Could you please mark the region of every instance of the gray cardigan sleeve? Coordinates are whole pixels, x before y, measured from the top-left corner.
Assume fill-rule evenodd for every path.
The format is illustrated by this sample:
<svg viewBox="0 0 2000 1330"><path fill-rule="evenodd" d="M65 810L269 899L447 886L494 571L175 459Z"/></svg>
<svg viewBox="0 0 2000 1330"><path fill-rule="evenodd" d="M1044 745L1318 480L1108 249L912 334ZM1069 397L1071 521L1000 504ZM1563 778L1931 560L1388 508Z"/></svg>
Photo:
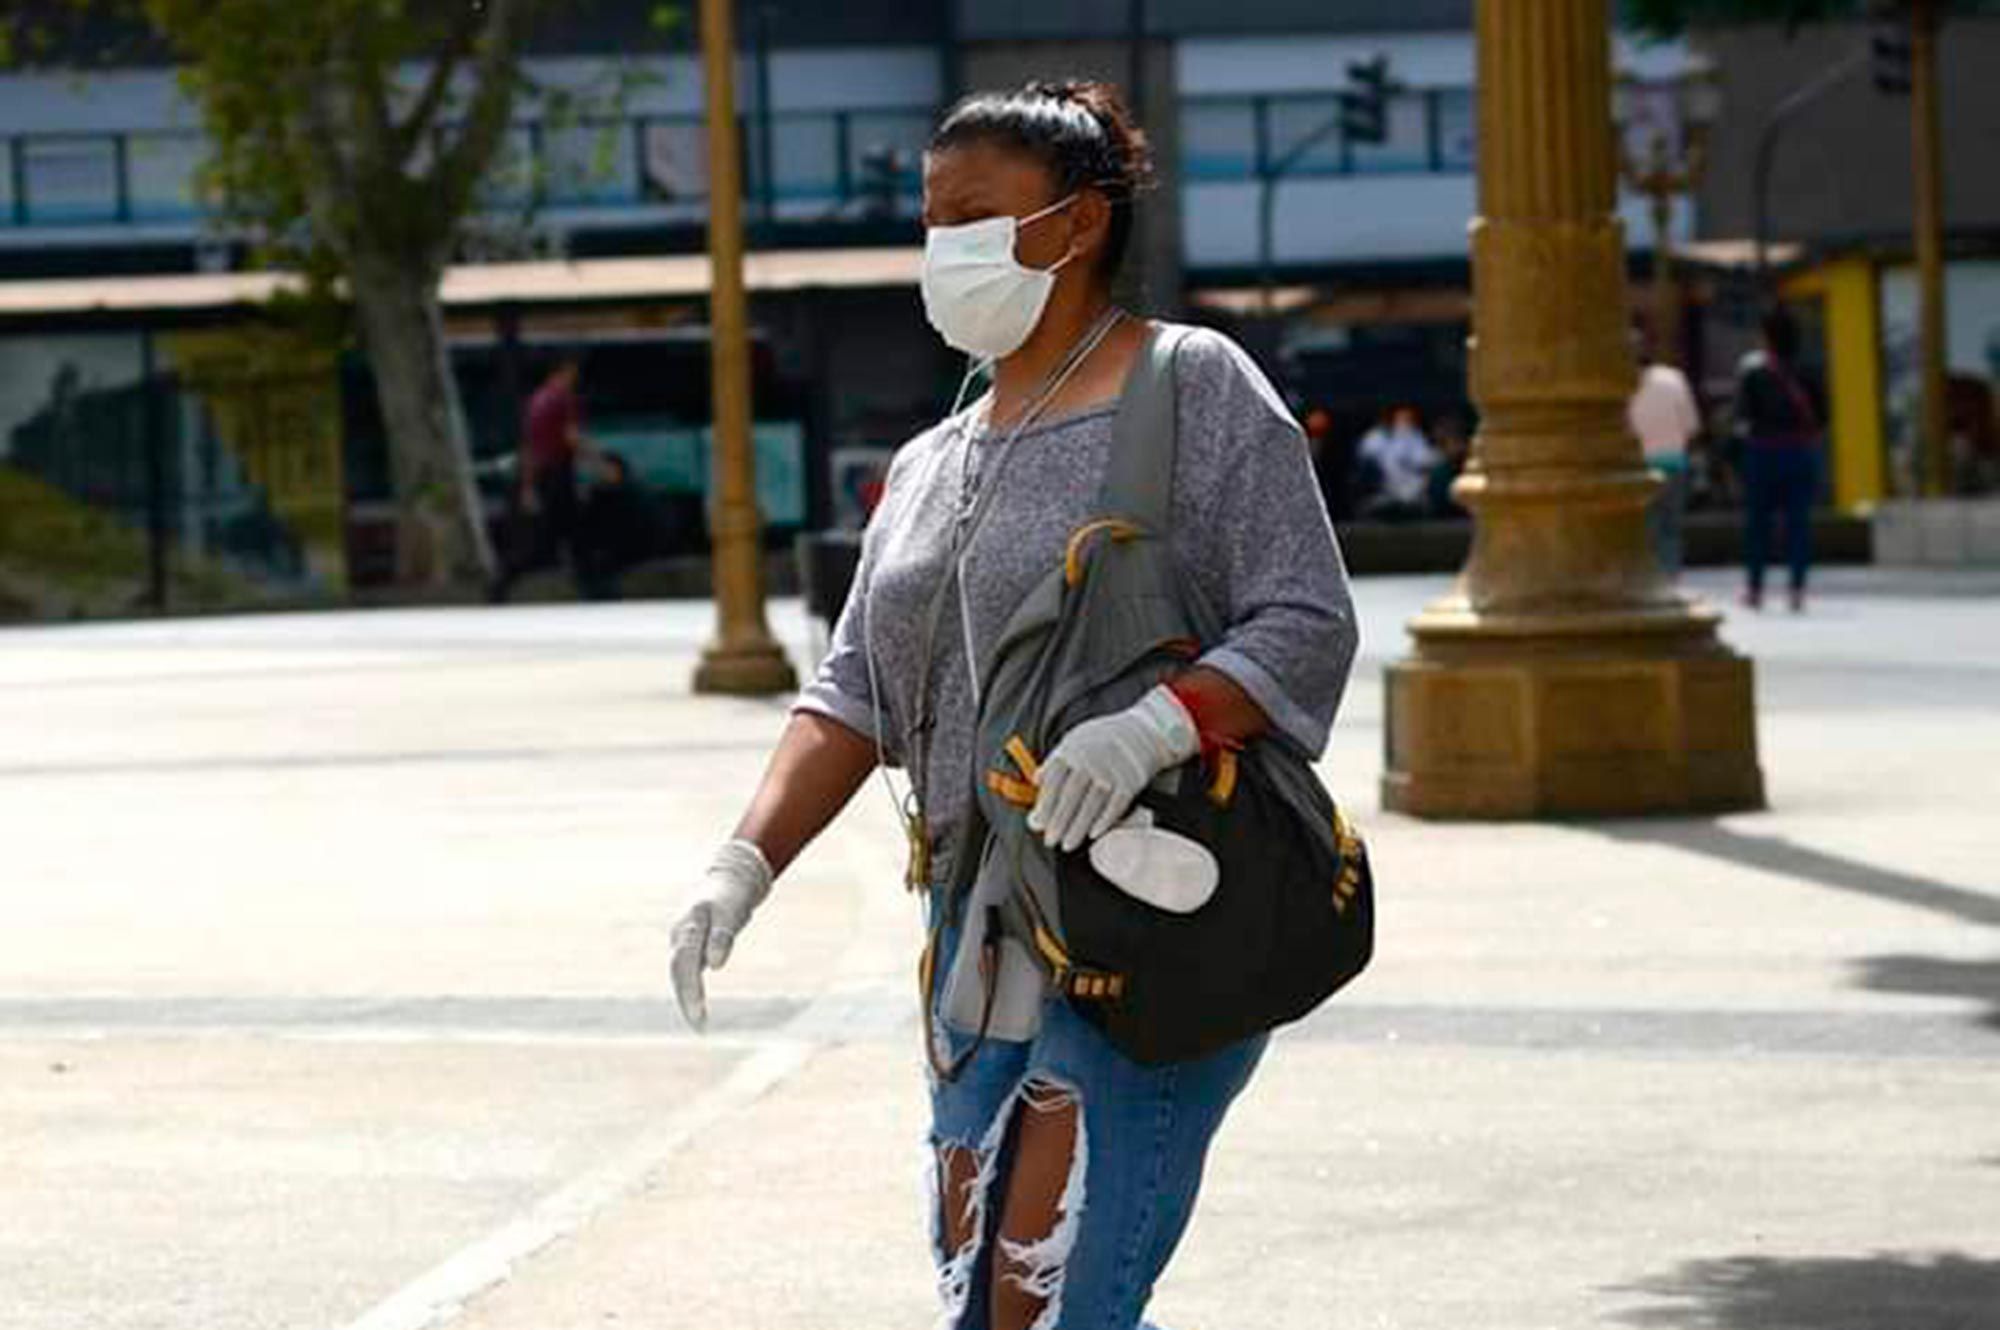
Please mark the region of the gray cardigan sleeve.
<svg viewBox="0 0 2000 1330"><path fill-rule="evenodd" d="M1221 335L1206 331L1188 338L1180 354L1175 528L1191 577L1228 626L1198 663L1231 677L1267 715L1274 727L1314 757L1322 755L1358 648L1358 629L1344 565L1301 431L1272 386L1243 351Z"/></svg>
<svg viewBox="0 0 2000 1330"><path fill-rule="evenodd" d="M814 677L796 697L790 711L820 715L845 726L871 742L878 742L877 698L882 721L878 738L890 767L903 765L900 738L903 729L893 713L892 701L885 683L878 695L870 675L867 638L868 596L882 531L886 528L897 467L893 464L883 498L864 532L861 554L847 599L832 631L829 649Z"/></svg>

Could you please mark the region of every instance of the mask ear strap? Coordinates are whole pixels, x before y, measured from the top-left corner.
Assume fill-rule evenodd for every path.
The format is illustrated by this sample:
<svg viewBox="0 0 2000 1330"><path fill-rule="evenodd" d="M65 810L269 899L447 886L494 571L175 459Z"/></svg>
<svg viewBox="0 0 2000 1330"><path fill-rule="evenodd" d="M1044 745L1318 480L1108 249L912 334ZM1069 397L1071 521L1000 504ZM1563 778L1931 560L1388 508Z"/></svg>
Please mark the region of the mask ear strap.
<svg viewBox="0 0 2000 1330"><path fill-rule="evenodd" d="M1074 192L1040 210L1016 221L1016 236L1021 227L1054 213L1074 203L1080 196L1080 192ZM1077 256L1073 246L1062 258L1048 267L1038 270L1044 273L1053 274L1059 271Z"/></svg>
<svg viewBox="0 0 2000 1330"><path fill-rule="evenodd" d="M1066 207L1075 201L1080 196L1076 191L1037 211L1016 221L1017 228L1028 224L1050 215Z"/></svg>

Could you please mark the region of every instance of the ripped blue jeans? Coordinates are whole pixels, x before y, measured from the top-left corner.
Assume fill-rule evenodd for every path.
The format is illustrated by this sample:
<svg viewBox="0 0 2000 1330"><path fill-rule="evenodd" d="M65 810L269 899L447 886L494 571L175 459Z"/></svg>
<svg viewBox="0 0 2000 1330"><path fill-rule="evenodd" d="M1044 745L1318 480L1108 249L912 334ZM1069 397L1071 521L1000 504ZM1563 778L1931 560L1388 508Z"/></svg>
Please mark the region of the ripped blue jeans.
<svg viewBox="0 0 2000 1330"><path fill-rule="evenodd" d="M931 1077L932 1125L928 1163L934 1184L931 1220L943 1308L937 1330L991 1330L996 1279L1002 1296L1034 1307L1032 1330L1139 1330L1150 1294L1190 1220L1211 1139L1262 1056L1269 1037L1262 1035L1197 1061L1147 1068L1127 1058L1060 998L1049 999L1038 1035L1028 1042L988 1039L953 1083ZM1065 1181L1053 1206L1027 1217L1028 1233L1003 1232L1023 1118L1058 1113L1074 1130ZM953 1055L972 1038L940 1027Z"/></svg>

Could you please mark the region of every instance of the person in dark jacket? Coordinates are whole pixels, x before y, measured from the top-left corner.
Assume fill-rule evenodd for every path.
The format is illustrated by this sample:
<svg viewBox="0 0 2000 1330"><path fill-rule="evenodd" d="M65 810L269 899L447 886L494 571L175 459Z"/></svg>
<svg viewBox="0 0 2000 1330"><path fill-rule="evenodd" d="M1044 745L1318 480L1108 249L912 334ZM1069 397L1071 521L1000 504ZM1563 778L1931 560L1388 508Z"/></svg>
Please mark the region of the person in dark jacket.
<svg viewBox="0 0 2000 1330"><path fill-rule="evenodd" d="M1795 613L1804 609L1811 556L1811 513L1819 489L1825 418L1824 393L1797 368L1799 331L1790 313L1778 307L1763 317L1763 349L1746 357L1739 372L1735 404L1736 425L1743 442L1743 478L1745 493L1745 586L1741 599L1747 607L1760 610L1774 522L1783 515L1791 608Z"/></svg>
<svg viewBox="0 0 2000 1330"><path fill-rule="evenodd" d="M665 518L649 493L633 478L628 460L619 453L605 451L599 471L582 500L576 525L576 556L579 562L579 581L590 599L619 599L620 578L624 571L669 547L670 534L664 527Z"/></svg>

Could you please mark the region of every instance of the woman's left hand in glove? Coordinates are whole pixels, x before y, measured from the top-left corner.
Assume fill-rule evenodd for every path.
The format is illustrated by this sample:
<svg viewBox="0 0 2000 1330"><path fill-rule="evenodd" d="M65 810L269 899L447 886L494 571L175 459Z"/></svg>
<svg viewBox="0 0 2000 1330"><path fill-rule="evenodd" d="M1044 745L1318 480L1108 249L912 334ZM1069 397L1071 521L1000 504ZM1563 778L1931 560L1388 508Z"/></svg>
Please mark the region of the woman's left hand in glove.
<svg viewBox="0 0 2000 1330"><path fill-rule="evenodd" d="M1165 685L1158 685L1129 709L1082 723L1068 732L1040 767L1038 797L1026 820L1029 829L1042 835L1048 846L1072 852L1119 824L1141 791L1159 774L1198 755L1201 741L1193 716Z"/></svg>

